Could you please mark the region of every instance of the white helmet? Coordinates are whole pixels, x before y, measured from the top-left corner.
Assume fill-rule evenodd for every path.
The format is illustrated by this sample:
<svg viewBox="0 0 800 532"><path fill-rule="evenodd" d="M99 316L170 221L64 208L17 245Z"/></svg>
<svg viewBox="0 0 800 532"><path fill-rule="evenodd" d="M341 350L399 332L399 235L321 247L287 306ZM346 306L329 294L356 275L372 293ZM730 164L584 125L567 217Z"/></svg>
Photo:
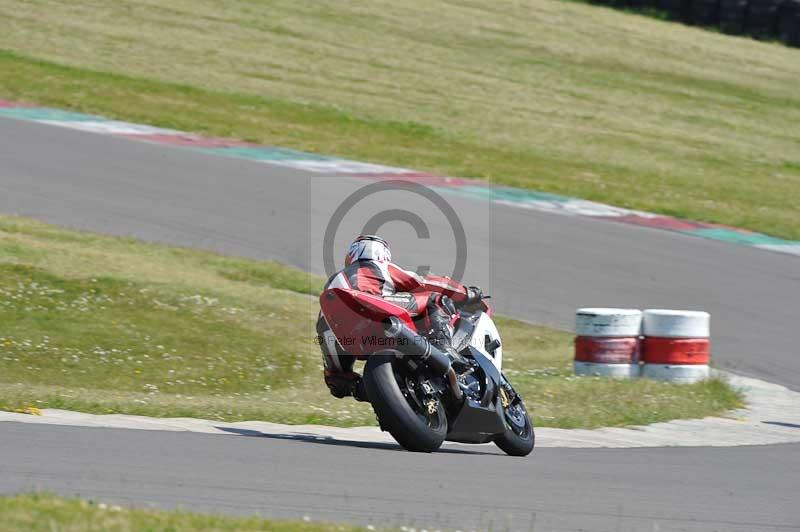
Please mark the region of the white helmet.
<svg viewBox="0 0 800 532"><path fill-rule="evenodd" d="M388 244L385 240L378 236L372 235L361 235L355 239L349 247L345 260L345 265L348 266L353 262L358 260L391 261L391 252Z"/></svg>

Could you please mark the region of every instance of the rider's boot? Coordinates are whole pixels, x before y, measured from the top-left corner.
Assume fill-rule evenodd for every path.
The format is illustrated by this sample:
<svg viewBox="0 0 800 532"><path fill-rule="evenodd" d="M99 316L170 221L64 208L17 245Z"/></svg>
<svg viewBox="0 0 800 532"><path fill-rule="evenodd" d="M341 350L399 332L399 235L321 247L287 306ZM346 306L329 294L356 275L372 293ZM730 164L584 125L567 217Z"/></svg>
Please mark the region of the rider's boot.
<svg viewBox="0 0 800 532"><path fill-rule="evenodd" d="M324 380L332 395L337 398L352 396L359 401L367 401L365 386L360 375L353 370L356 358L348 354L341 348L321 315L317 323L317 330L318 340L323 357L324 375Z"/></svg>
<svg viewBox="0 0 800 532"><path fill-rule="evenodd" d="M429 302L428 311L428 316L430 328L427 334L428 340L435 346L449 356L457 372L471 366L468 360L458 353L452 342L452 336L453 332L450 323L451 318L455 313L455 309L452 305L452 301L446 296L439 296L433 301Z"/></svg>
<svg viewBox="0 0 800 532"><path fill-rule="evenodd" d="M365 385L361 376L357 373L351 370L333 371L329 369L324 369L324 380L332 395L337 398L342 398L352 396L358 401L368 401Z"/></svg>

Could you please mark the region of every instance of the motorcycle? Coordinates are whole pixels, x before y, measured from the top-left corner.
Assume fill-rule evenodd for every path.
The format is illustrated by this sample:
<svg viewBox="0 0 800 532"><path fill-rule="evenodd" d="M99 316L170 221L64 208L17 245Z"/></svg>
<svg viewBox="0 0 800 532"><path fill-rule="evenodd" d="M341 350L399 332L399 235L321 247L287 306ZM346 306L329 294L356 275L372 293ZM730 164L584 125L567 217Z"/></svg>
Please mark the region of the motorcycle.
<svg viewBox="0 0 800 532"><path fill-rule="evenodd" d="M502 373L502 342L486 300L459 309L459 317L454 325L453 345L461 356L456 362L420 334L412 317L405 307L390 300L353 290L333 288L324 291L320 297L322 314L338 343L345 351L366 362L363 374L367 395L383 431L388 431L403 448L417 452L433 452L446 441L477 444L493 442L506 453L513 456L525 456L533 450L535 442L534 429L522 398ZM427 293L412 295L427 301Z"/></svg>

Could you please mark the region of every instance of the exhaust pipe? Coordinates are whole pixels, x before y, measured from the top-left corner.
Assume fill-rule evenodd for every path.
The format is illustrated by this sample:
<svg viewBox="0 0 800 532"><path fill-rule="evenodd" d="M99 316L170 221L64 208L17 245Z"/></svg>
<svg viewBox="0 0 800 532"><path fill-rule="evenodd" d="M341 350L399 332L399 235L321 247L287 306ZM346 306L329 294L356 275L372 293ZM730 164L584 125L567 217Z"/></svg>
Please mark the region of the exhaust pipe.
<svg viewBox="0 0 800 532"><path fill-rule="evenodd" d="M384 323L384 330L387 337L396 339L396 349L408 355L420 357L425 364L438 374L443 376L447 374L449 369L451 369L451 362L449 357L436 347L431 344L426 338L416 333L403 324L398 318L391 316Z"/></svg>
<svg viewBox="0 0 800 532"><path fill-rule="evenodd" d="M420 357L423 363L439 375L446 376L451 392L456 400L460 401L463 397L455 372L451 365L451 361L448 356L432 344L424 337L416 333L403 324L397 317L391 316L383 322L385 335L390 338L394 338L397 342L396 348L407 355Z"/></svg>

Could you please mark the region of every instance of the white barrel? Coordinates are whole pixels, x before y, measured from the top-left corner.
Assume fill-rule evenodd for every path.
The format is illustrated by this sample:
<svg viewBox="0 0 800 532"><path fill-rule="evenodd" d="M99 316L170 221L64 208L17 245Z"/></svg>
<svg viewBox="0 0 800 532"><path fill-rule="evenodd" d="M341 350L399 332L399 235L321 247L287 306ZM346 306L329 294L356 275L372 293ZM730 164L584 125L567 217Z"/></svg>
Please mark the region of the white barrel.
<svg viewBox="0 0 800 532"><path fill-rule="evenodd" d="M648 309L643 312L642 335L647 336L665 338L708 338L710 334L710 317L709 313L702 311L674 310L660 309Z"/></svg>
<svg viewBox="0 0 800 532"><path fill-rule="evenodd" d="M640 335L642 312L637 309L593 308L584 308L576 310L576 335L592 337L632 337Z"/></svg>
<svg viewBox="0 0 800 532"><path fill-rule="evenodd" d="M710 369L708 365L677 365L655 364L643 364L642 376L651 379L671 382L683 384L688 384L698 382L710 378Z"/></svg>
<svg viewBox="0 0 800 532"><path fill-rule="evenodd" d="M626 379L639 377L640 373L640 369L639 364L608 364L574 361L574 374L581 376L599 376Z"/></svg>

